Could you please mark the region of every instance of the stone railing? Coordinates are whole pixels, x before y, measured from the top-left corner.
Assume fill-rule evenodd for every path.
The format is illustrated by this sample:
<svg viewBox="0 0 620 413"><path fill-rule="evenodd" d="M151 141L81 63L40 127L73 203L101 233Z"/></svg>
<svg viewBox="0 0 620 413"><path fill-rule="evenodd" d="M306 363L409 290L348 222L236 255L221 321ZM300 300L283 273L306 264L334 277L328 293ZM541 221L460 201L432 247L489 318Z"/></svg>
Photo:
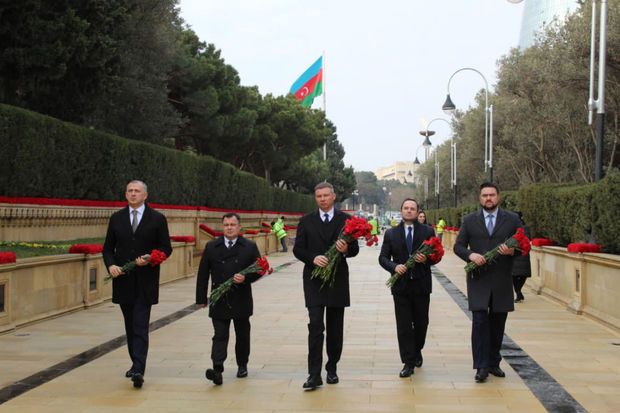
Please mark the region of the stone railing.
<svg viewBox="0 0 620 413"><path fill-rule="evenodd" d="M458 235L458 231L446 230L444 230L443 233L442 240L442 244L445 250L449 251L453 250L454 244Z"/></svg>
<svg viewBox="0 0 620 413"><path fill-rule="evenodd" d="M101 254L65 254L52 256L19 259L17 263L0 265L0 332L12 329L21 325L101 303L111 298L112 284L103 281L107 273ZM173 254L161 266L160 283L165 283L195 275L198 263L194 243L185 243L173 242Z"/></svg>
<svg viewBox="0 0 620 413"><path fill-rule="evenodd" d="M566 306L570 310L578 314L584 314L620 330L620 256L616 255L597 253L568 253L564 247L537 247L533 246L530 255L532 270L532 277L528 279L527 285L534 289L538 294L543 294L552 298Z"/></svg>
<svg viewBox="0 0 620 413"><path fill-rule="evenodd" d="M119 209L118 207L36 205L30 204L0 204L0 240L7 241L58 241L82 238L91 238L104 237L111 214ZM199 239L199 224L203 223L216 229L221 228L221 218L224 212L200 209L185 209L163 208L159 209L155 207L167 217L170 235L191 235ZM260 227L262 221L269 223L281 215L285 215L287 224L293 226L297 225L300 215L262 211L239 212L244 227Z"/></svg>
<svg viewBox="0 0 620 413"><path fill-rule="evenodd" d="M111 299L111 284L102 282L107 273L100 255L66 254L62 255L20 259L14 264L0 265L0 331L5 331L38 320L97 304ZM82 238L104 238L110 215L121 206L70 206L19 204L0 204L0 241L59 241ZM221 230L223 210L187 209L170 207L156 208L167 217L170 235L193 235L196 243L173 243L174 252L170 258L162 264L161 283L167 282L195 275L204 246L213 237L199 228L203 223L217 231ZM285 214L287 225L296 226L300 215L261 211L239 211L243 227L261 228L261 222L270 222ZM256 242L260 252L264 255L275 252L280 246L274 234L261 232L257 234L246 234L247 238ZM290 247L294 241L295 230L287 230Z"/></svg>

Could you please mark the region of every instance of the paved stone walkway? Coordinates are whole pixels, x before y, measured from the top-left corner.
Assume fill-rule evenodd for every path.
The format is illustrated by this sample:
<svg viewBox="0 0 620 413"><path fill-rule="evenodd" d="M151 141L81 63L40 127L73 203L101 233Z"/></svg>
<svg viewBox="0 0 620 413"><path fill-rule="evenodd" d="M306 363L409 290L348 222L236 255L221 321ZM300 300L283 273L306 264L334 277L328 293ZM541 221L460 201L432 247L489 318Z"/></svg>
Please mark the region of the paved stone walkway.
<svg viewBox="0 0 620 413"><path fill-rule="evenodd" d="M303 392L301 386L306 377L306 353L307 315L304 307L301 278L302 265L289 253L270 256L272 266L293 263L254 285L255 314L252 318L252 348L247 379L235 379L234 336L232 332L223 386L214 386L204 378L204 371L210 364L212 326L205 310L195 311L152 332L145 384L141 390L135 390L123 375L129 364L126 348L121 347L1 404L0 412L206 412L380 412L446 413L453 412L542 412L547 411L528 386L536 385L536 378L529 378L527 384L507 363L501 363L508 376L503 379L492 377L484 384L474 383L470 349L470 321L445 288L434 278L429 330L424 365L409 379L399 379L400 368L391 295L384 285L387 275L377 264L378 248L365 246L357 258L350 260L352 306L345 311L345 339L343 356L339 366L340 384L324 386L312 392ZM620 348L620 335L586 318L572 314L548 299L526 292L526 299L508 319L507 334L589 412L620 412ZM35 324L0 336L0 389L124 334L120 310L109 302L98 307ZM183 309L193 303L195 279L191 278L163 286L160 295L161 303L153 308L152 321ZM449 252L437 268L464 292L464 280L461 261Z"/></svg>

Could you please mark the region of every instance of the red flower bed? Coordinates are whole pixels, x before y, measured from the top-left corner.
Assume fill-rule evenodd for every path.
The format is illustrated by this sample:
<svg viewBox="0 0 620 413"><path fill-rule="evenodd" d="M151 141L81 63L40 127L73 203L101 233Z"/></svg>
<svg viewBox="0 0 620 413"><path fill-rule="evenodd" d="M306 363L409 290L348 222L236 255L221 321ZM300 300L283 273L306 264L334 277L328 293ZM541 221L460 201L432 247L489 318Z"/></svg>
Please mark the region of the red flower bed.
<svg viewBox="0 0 620 413"><path fill-rule="evenodd" d="M208 226L204 224L200 224L200 229L206 232L214 237L217 237L223 235L223 232L219 231L217 231Z"/></svg>
<svg viewBox="0 0 620 413"><path fill-rule="evenodd" d="M245 234L257 234L260 232L257 230L247 229L246 231L245 229Z"/></svg>
<svg viewBox="0 0 620 413"><path fill-rule="evenodd" d="M600 253L602 250L602 246L598 244L586 243L572 243L567 245L567 252L581 253L585 252L596 253Z"/></svg>
<svg viewBox="0 0 620 413"><path fill-rule="evenodd" d="M74 206L87 207L115 207L122 208L128 204L124 201L112 201L90 200L55 198L25 197L14 197L0 196L0 203L19 204L44 205ZM276 211L258 210L240 210L220 208L215 208L200 206L166 204L153 203L149 205L155 208L160 209L198 210L202 211L223 212L250 213L257 213L275 215L280 215L281 213ZM298 216L303 216L305 213L295 213L289 212L285 215Z"/></svg>
<svg viewBox="0 0 620 413"><path fill-rule="evenodd" d="M291 226L285 225L284 228L286 230L293 230L295 229L296 231L297 227L298 226Z"/></svg>
<svg viewBox="0 0 620 413"><path fill-rule="evenodd" d="M170 241L181 242L191 243L195 242L195 236L179 235L177 236L170 236Z"/></svg>
<svg viewBox="0 0 620 413"><path fill-rule="evenodd" d="M268 228L271 228L271 225L265 222L261 222L261 226Z"/></svg>
<svg viewBox="0 0 620 413"><path fill-rule="evenodd" d="M97 254L102 252L103 248L103 244L73 244L69 249L69 253L82 254Z"/></svg>
<svg viewBox="0 0 620 413"><path fill-rule="evenodd" d="M532 245L540 247L545 246L549 246L556 245L556 242L551 239L543 238L535 238L531 240Z"/></svg>
<svg viewBox="0 0 620 413"><path fill-rule="evenodd" d="M272 230L268 229L264 228L266 229L261 229L260 232L263 233L271 233L271 231Z"/></svg>
<svg viewBox="0 0 620 413"><path fill-rule="evenodd" d="M16 255L14 252L10 251L5 251L7 252L0 252L0 264L16 263Z"/></svg>

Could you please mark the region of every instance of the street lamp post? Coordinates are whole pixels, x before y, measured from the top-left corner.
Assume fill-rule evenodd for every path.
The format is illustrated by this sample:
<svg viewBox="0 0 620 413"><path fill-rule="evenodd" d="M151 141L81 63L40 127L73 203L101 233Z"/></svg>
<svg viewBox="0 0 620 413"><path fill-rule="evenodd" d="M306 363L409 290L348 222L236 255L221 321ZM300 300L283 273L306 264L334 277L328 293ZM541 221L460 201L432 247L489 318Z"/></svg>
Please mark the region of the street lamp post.
<svg viewBox="0 0 620 413"><path fill-rule="evenodd" d="M593 0L592 5L591 38L590 65L590 73L589 96L588 103L589 113L588 124L592 125L594 113L596 111L595 133L596 139L595 162L595 181L599 181L604 176L603 167L603 155L605 112L605 76L606 54L606 31L607 9L607 0L599 0L601 4L600 17L599 48L598 77L598 99L594 99L594 84L596 36L596 4L598 0Z"/></svg>
<svg viewBox="0 0 620 413"><path fill-rule="evenodd" d="M488 83L486 77L479 71L473 68L465 67L454 72L449 79L447 87L447 97L442 107L442 108L446 114L452 114L456 108L450 97L450 84L454 76L461 71L472 71L478 73L484 81L485 85L485 168L485 172L488 171L489 175L489 181L493 182L493 106L488 104Z"/></svg>
<svg viewBox="0 0 620 413"><path fill-rule="evenodd" d="M457 187L456 152L456 144L454 141L454 135L452 132L451 136L450 153L451 163L450 161L451 169L451 177L450 175L451 188L453 189L454 203L454 207L457 207ZM434 121L442 121L446 123L452 129L451 123L447 120L443 118L435 118L428 123L426 127L426 131L420 132L424 137L427 134L433 134L436 132L428 130ZM438 167L438 164L436 160L436 167ZM436 174L438 180L438 171Z"/></svg>
<svg viewBox="0 0 620 413"><path fill-rule="evenodd" d="M440 207L440 200L439 183L439 165L437 155L438 150L437 149L433 152L435 152L435 166L434 164L435 170L435 188L436 204L436 208L439 209Z"/></svg>

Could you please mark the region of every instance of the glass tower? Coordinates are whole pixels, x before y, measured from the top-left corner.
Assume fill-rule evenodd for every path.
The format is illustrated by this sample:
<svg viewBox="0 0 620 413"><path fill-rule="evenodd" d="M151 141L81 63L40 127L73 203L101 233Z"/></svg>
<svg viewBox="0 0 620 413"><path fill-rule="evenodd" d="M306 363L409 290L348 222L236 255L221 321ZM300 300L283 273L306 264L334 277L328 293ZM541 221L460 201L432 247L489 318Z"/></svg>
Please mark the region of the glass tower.
<svg viewBox="0 0 620 413"><path fill-rule="evenodd" d="M545 26L553 21L557 17L560 21L569 14L577 10L578 4L578 0L525 0L520 35L519 48L524 49L534 44L537 34L543 30Z"/></svg>

